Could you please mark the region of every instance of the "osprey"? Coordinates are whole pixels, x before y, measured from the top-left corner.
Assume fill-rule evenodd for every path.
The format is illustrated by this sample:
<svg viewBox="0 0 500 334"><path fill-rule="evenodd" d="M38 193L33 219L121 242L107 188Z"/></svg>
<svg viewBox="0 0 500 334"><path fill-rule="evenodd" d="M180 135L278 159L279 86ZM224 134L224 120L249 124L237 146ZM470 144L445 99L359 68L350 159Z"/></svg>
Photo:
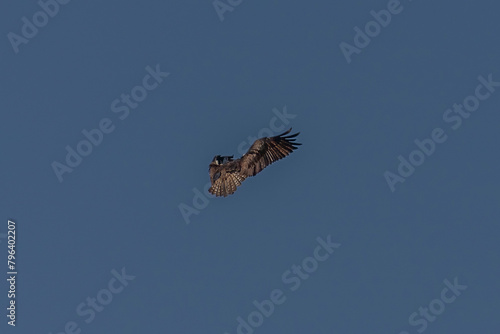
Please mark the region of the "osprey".
<svg viewBox="0 0 500 334"><path fill-rule="evenodd" d="M264 137L256 140L245 154L237 160L233 160L233 156L224 156L216 155L213 159L209 166L209 173L211 184L209 192L217 196L227 196L233 194L236 190L247 177L254 176L270 164L287 156L295 150L300 143L295 143L295 138L299 133L286 136L292 129L291 129L277 136L271 137Z"/></svg>

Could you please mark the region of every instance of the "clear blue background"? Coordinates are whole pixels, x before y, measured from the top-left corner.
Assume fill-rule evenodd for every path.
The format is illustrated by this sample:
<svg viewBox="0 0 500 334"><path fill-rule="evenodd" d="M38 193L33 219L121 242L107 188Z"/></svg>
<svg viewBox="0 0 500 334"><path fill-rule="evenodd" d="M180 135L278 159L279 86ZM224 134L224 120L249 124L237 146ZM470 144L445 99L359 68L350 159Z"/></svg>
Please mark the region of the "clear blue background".
<svg viewBox="0 0 500 334"><path fill-rule="evenodd" d="M444 280L456 278L468 288L426 329L425 333L499 333L499 247L498 163L500 90L491 95L455 132L441 119L445 110L474 92L479 74L500 81L499 1L402 1L403 11L348 64L339 47L340 42L353 43L355 26L363 27L372 18L369 11L387 8L387 1L244 1L220 21L211 1L69 1L16 55L7 37L8 32L21 33L22 16L30 17L41 8L35 1L3 2L0 6L1 135L0 233L6 233L8 217L17 221L18 305L16 330L6 324L7 283L0 283L0 329L7 333L60 333L68 321L75 321L84 333L236 333L236 318L253 312L252 300L268 299L272 289L283 289L287 299L254 333L418 333L408 322L408 316L440 296ZM214 154L238 155L237 145L269 125L275 107L281 111L285 105L289 114L298 115L288 124L300 133L301 149L244 183L231 198L209 198L209 204L186 224L179 209L180 204L193 205L193 188L202 189L208 181L208 165ZM448 138L393 194L382 173L397 170L399 154L407 157L415 147L413 140L427 138L436 126L445 129ZM54 161L64 162L66 144L74 148L83 137L81 130L95 128L102 118L111 118L116 129L60 183L50 165ZM318 237L330 236L342 246L293 292L281 279L282 273L312 254ZM122 121L109 109L112 101L141 83L149 64L172 74ZM76 306L107 286L115 268L136 277L89 325L75 313ZM6 272L6 240L1 238L1 272Z"/></svg>

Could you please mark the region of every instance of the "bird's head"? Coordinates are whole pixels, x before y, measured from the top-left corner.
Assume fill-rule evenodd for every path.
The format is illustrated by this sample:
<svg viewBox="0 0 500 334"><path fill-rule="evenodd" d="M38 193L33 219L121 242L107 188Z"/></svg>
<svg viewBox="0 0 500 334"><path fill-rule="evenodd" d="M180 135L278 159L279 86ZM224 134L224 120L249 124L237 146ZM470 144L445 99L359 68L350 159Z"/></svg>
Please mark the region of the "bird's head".
<svg viewBox="0 0 500 334"><path fill-rule="evenodd" d="M216 163L214 164L219 165L222 163L222 157L220 155L216 155L216 157L215 155L212 161L212 163Z"/></svg>

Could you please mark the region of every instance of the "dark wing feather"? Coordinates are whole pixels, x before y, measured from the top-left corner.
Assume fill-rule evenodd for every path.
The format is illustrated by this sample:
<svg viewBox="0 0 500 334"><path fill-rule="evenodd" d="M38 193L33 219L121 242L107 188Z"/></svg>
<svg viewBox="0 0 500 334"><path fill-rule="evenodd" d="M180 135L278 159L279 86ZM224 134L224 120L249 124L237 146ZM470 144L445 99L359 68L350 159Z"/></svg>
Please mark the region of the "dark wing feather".
<svg viewBox="0 0 500 334"><path fill-rule="evenodd" d="M246 177L255 175L271 164L287 156L302 144L295 142L296 138L294 138L300 134L298 133L286 136L292 129L290 128L289 130L275 137L266 137L256 140L247 152L241 159L241 169L240 174Z"/></svg>

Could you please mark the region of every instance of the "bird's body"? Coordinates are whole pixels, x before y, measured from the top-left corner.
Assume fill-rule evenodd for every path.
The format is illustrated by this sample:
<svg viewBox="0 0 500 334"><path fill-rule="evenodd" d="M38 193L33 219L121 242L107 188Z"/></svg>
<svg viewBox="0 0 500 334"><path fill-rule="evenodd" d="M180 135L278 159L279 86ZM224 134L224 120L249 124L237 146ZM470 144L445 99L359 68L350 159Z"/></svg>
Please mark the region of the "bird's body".
<svg viewBox="0 0 500 334"><path fill-rule="evenodd" d="M295 138L299 133L286 136L292 130L291 129L275 137L265 137L256 140L245 154L237 160L233 160L233 156L215 156L209 167L209 173L212 186L210 187L209 192L217 196L227 196L234 193L236 190L247 177L254 176L270 164L287 156L295 150L300 143L295 143Z"/></svg>

